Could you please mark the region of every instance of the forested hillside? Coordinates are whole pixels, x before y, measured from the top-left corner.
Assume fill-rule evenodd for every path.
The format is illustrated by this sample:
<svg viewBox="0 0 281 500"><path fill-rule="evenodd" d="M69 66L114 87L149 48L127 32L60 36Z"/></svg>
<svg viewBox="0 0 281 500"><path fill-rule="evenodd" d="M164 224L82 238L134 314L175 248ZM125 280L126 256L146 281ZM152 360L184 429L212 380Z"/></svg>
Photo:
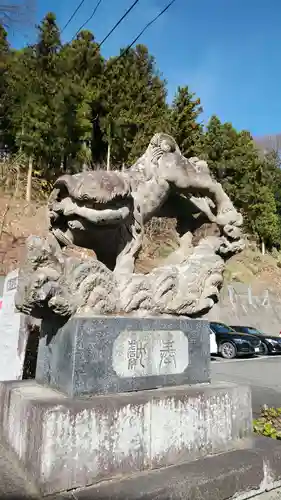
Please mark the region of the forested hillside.
<svg viewBox="0 0 281 500"><path fill-rule="evenodd" d="M44 199L51 188L53 180L63 172L76 172L88 168L120 169L124 166L129 165L143 152L153 134L158 131L170 132L176 139L185 156L197 155L207 160L214 175L222 184L238 209L243 212L246 231L269 250L281 244L281 175L278 155L274 153L263 157L259 154L249 131L238 131L229 123L223 123L214 115L204 129L201 118L202 105L200 98L189 89L188 85L179 88L172 103L167 102L167 83L158 72L156 62L146 46L140 45L128 50L120 49L120 54L105 60L91 31L81 31L74 40L63 44L54 13L48 13L37 28L37 44L17 50L10 46L5 29L0 25L0 143L3 155L7 152L7 159L1 163L0 176L3 191L17 199L24 196L27 201Z"/></svg>

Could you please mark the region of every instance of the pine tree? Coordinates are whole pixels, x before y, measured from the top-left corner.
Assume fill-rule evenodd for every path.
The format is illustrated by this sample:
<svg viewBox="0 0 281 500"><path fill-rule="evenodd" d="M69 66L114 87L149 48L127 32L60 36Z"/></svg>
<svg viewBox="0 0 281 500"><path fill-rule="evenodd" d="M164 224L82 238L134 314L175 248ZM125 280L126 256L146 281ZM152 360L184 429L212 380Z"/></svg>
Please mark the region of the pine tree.
<svg viewBox="0 0 281 500"><path fill-rule="evenodd" d="M37 125L42 132L44 143L44 151L40 148L41 163L46 174L49 169L49 176L52 177L60 163L61 151L61 146L60 141L56 134L57 112L55 105L55 98L63 84L61 69L59 63L61 45L59 28L56 23L56 16L52 13L48 13L38 27L38 38L37 43L34 48L36 69L36 73L33 81L35 94L38 95L42 112L36 114Z"/></svg>
<svg viewBox="0 0 281 500"><path fill-rule="evenodd" d="M8 76L9 66L11 54L10 47L7 38L7 33L3 26L0 23L0 148L6 146L11 146L13 141L10 132L9 134L10 125L8 115L9 108L8 95Z"/></svg>
<svg viewBox="0 0 281 500"><path fill-rule="evenodd" d="M107 64L102 85L103 106L101 124L106 143L110 141L113 163L120 166L125 162L132 162L143 153L152 135L156 132L161 131L167 122L168 108L166 102L166 87L165 82L161 80L155 68L155 62L145 46L139 45L134 49L130 49L123 57L110 59Z"/></svg>
<svg viewBox="0 0 281 500"><path fill-rule="evenodd" d="M277 180L278 173L272 163L269 171L269 159L262 158L258 153L251 135L246 131L237 132L230 123L222 124L217 117L212 117L208 125L203 141L204 156L207 160L211 170L216 178L220 181L237 208L243 212L246 229L256 236L269 247L280 241L280 223L277 208L276 198L273 189L273 179Z"/></svg>
<svg viewBox="0 0 281 500"><path fill-rule="evenodd" d="M81 169L83 162L83 155L86 145L91 137L92 131L92 122L89 120L90 110L87 100L86 91L81 85L79 79L74 79L66 82L64 87L60 89L55 97L54 106L56 118L55 125L55 131L61 154L61 161L64 171L73 172ZM89 155L88 161L91 162L91 155Z"/></svg>
<svg viewBox="0 0 281 500"><path fill-rule="evenodd" d="M29 161L29 174L34 163L42 177L52 179L65 170L73 172L80 170L85 163L94 165L108 163L108 168L119 168L124 164L130 164L142 154L153 134L160 131L171 133L177 141L184 155L188 157L201 153L208 162L212 173L222 184L238 209L243 212L246 229L269 247L281 241L280 231L281 211L281 181L280 158L275 154L263 156L258 152L249 131L236 131L231 123L222 123L216 116L212 117L204 133L200 124L201 102L187 87L179 87L172 105L168 106L166 100L166 83L158 73L154 59L143 44L105 62L92 33L84 30L71 43L61 44L59 31L54 14L48 13L38 28L38 39L36 45L17 50L10 50L5 29L0 25L0 142L8 144L13 151L21 151L34 162Z"/></svg>
<svg viewBox="0 0 281 500"><path fill-rule="evenodd" d="M85 85L92 84L100 75L102 71L104 63L103 59L100 54L99 46L95 41L94 35L89 30L85 30L80 32L75 40L63 46L60 52L60 64L62 72L69 79L71 79L78 76Z"/></svg>
<svg viewBox="0 0 281 500"><path fill-rule="evenodd" d="M53 93L56 88L56 81L58 74L58 56L60 48L61 48L60 33L59 29L56 23L56 16L52 13L47 13L42 22L38 27L38 40L35 48L36 52L37 68L38 74L43 77L42 85L45 92Z"/></svg>
<svg viewBox="0 0 281 500"><path fill-rule="evenodd" d="M184 156L191 157L196 155L200 144L203 130L201 125L198 119L203 110L200 100L194 93L190 92L188 86L185 87L180 87L179 86L171 107L171 133L175 138Z"/></svg>
<svg viewBox="0 0 281 500"><path fill-rule="evenodd" d="M39 87L36 76L36 62L32 47L28 47L14 53L8 79L9 105L9 115L16 146L20 149L29 154L31 154L30 147L33 143L32 150L37 150L37 145L32 138L28 139L29 133L33 134L33 129L38 127L38 123L33 124L32 115L36 107L36 103L39 99L38 89Z"/></svg>
<svg viewBox="0 0 281 500"><path fill-rule="evenodd" d="M275 245L280 244L281 238L281 226L274 195L269 186L256 184L255 186L251 186L251 190L247 194L248 204L247 208L244 212L245 222L248 228L253 235L257 236L262 245L270 249Z"/></svg>
<svg viewBox="0 0 281 500"><path fill-rule="evenodd" d="M47 171L51 164L55 169L59 152L59 145L55 133L55 122L54 97L58 91L60 79L57 69L57 62L59 46L58 33L53 15L48 14L38 28L39 33L38 42L35 46L30 46L14 52L9 73L9 85L10 107L9 114L16 147L24 153L35 160L39 170L42 170L42 175L47 175Z"/></svg>
<svg viewBox="0 0 281 500"><path fill-rule="evenodd" d="M63 152L65 167L71 170L81 168L81 164L94 162L98 159L94 152L101 150L100 138L97 138L94 128L95 122L95 118L98 114L97 107L99 107L99 93L100 79L103 68L103 60L93 34L89 31L82 31L73 42L64 46L60 53L59 65L63 81L56 98L58 134L61 140Z"/></svg>

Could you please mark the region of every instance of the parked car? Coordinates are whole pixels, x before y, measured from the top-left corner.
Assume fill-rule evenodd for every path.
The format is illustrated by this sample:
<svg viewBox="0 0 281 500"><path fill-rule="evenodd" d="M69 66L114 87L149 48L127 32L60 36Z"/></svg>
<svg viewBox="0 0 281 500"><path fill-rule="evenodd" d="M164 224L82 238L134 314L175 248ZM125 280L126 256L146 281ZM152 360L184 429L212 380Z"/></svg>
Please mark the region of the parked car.
<svg viewBox="0 0 281 500"><path fill-rule="evenodd" d="M223 358L230 359L240 356L253 356L261 353L261 340L253 335L241 333L222 323L218 322L210 322L210 346L211 354L221 354ZM216 341L214 343L214 336ZM216 351L214 352L215 347Z"/></svg>
<svg viewBox="0 0 281 500"><path fill-rule="evenodd" d="M281 338L264 333L253 327L243 326L231 326L231 328L240 333L240 332L250 334L255 336L261 340L261 344L262 354L266 355L268 354L281 353Z"/></svg>

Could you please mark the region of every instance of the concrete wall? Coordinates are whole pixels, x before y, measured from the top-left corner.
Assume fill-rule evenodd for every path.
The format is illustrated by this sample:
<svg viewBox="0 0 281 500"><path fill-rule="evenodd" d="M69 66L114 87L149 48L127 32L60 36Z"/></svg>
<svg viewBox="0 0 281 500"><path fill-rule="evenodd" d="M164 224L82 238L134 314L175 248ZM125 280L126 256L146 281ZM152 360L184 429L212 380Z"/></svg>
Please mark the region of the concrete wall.
<svg viewBox="0 0 281 500"><path fill-rule="evenodd" d="M220 301L208 314L206 319L221 321L229 324L251 326L255 327L266 333L270 333L277 336L281 330L281 300L271 292L265 289L259 294L253 292L250 286L238 283L233 283L227 286L222 289Z"/></svg>

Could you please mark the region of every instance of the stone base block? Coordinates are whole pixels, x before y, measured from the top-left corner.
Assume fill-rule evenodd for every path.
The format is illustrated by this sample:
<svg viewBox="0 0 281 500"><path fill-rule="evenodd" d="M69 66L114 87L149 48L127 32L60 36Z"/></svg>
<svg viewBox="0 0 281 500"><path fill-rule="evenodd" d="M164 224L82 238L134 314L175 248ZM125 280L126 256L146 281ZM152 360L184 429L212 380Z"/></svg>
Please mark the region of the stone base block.
<svg viewBox="0 0 281 500"><path fill-rule="evenodd" d="M280 490L275 497L273 490L281 487L281 443L268 438L254 438L246 440L244 448L197 460L197 461L151 471L142 472L125 478L111 481L104 481L91 487L75 490L75 500L156 500L240 500L246 500L251 498L272 500L281 498ZM68 492L54 496L56 500L73 500L73 492ZM268 491L272 492L268 496L263 494Z"/></svg>
<svg viewBox="0 0 281 500"><path fill-rule="evenodd" d="M208 322L198 320L159 317L151 318L119 317L74 317L62 326L52 323L52 321L42 322L42 335L39 342L36 376L37 382L53 387L71 397L85 395L115 393L153 389L161 387L210 382L210 336Z"/></svg>
<svg viewBox="0 0 281 500"><path fill-rule="evenodd" d="M199 385L191 387L185 386L107 396L96 396L90 399L71 399L54 390L43 387L33 381L0 383L0 429L8 444L15 452L22 465L45 495L65 490L92 485L102 480L109 480L115 477L192 461L200 457L233 449L247 437L251 436L252 426L251 397L249 388L228 383Z"/></svg>

